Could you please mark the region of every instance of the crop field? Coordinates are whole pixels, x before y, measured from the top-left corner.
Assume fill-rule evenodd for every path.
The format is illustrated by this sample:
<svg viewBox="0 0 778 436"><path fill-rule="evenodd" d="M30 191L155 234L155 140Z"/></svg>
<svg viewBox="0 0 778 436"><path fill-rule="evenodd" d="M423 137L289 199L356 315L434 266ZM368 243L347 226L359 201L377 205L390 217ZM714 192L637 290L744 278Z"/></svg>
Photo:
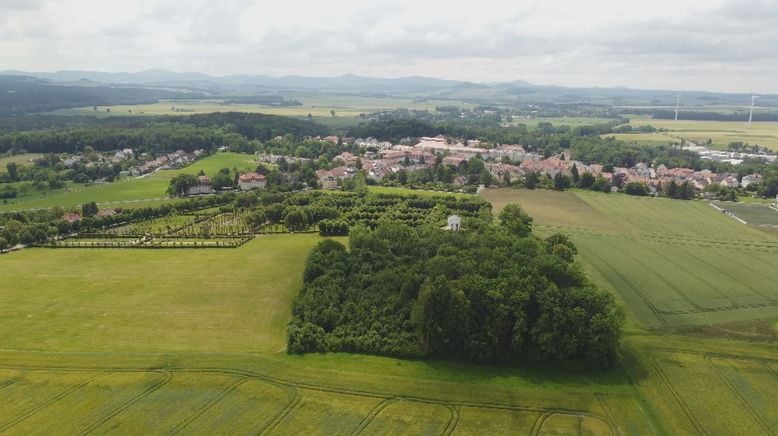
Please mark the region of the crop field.
<svg viewBox="0 0 778 436"><path fill-rule="evenodd" d="M645 125L649 125L671 131L672 136L678 136L690 140L706 141L710 138L716 147L724 149L730 142L743 142L752 145L756 144L778 151L778 122L754 122L749 130L745 122L733 121L707 121L663 120L648 118L632 118L630 124L635 127Z"/></svg>
<svg viewBox="0 0 778 436"><path fill-rule="evenodd" d="M188 115L200 113L227 112L231 111L268 114L299 117L306 117L309 113L315 118L332 119L331 111L335 111L335 118L355 118L361 114L401 108L423 110L433 110L437 106L444 106L454 104L460 107L472 107L472 104L442 100L431 100L419 101L408 99L389 97L333 96L299 93L278 93L284 97L302 102L302 106L291 106L285 107L254 104L241 104L227 103L223 100L167 101L152 104L99 106L97 112L91 107L57 110L53 114L64 115L129 116L148 115Z"/></svg>
<svg viewBox="0 0 778 436"><path fill-rule="evenodd" d="M570 235L578 247L580 258L594 270L593 276L599 285L619 295L642 325L653 327L676 327L778 317L778 238L742 224L712 208L704 202L691 202L654 198L642 198L586 192L559 192L519 190L488 190L483 194L499 211L506 203L515 202L521 204L535 220L536 229L540 235L560 232Z"/></svg>
<svg viewBox="0 0 778 436"><path fill-rule="evenodd" d="M59 191L55 193L16 200L0 204L0 211L10 211L52 207L71 207L94 201L104 207L131 207L141 201L147 204L151 204L168 199L166 192L171 178L179 173L188 173L195 174L202 170L207 174L212 175L222 168L255 169L257 165L253 155L233 153L218 153L197 161L183 169L158 171L147 176L122 180L117 182L88 186L79 185L73 188Z"/></svg>
<svg viewBox="0 0 778 436"><path fill-rule="evenodd" d="M742 219L751 225L762 227L771 227L778 228L778 210L772 209L769 203L745 203L739 202L735 203L729 202L716 202L717 206L732 213L737 217Z"/></svg>

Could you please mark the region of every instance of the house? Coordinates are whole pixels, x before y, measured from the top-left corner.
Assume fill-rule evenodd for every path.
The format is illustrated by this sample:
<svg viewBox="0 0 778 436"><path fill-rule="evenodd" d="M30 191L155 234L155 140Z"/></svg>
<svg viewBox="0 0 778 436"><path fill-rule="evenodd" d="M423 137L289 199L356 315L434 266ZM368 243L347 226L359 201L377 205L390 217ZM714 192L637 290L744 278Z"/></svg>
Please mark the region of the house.
<svg viewBox="0 0 778 436"><path fill-rule="evenodd" d="M459 231L461 228L461 218L456 215L452 215L447 218L447 229L453 231Z"/></svg>
<svg viewBox="0 0 778 436"><path fill-rule="evenodd" d="M338 180L343 180L352 178L357 172L354 168L337 167L330 170L322 169L316 171L316 175L320 185L324 189L336 189L338 185Z"/></svg>
<svg viewBox="0 0 778 436"><path fill-rule="evenodd" d="M749 175L746 175L742 177L741 182L741 186L745 188L749 186L751 184L760 182L762 180L762 176L758 174L753 174Z"/></svg>
<svg viewBox="0 0 778 436"><path fill-rule="evenodd" d="M77 213L69 212L70 213L65 213L62 217L63 220L69 222L67 223L72 223L77 222L81 220L81 216Z"/></svg>
<svg viewBox="0 0 778 436"><path fill-rule="evenodd" d="M98 217L108 217L117 214L116 210L112 208L105 208L98 211L97 214Z"/></svg>
<svg viewBox="0 0 778 436"><path fill-rule="evenodd" d="M198 176L198 181L196 185L190 186L187 190L186 195L209 194L214 192L211 179L204 175Z"/></svg>
<svg viewBox="0 0 778 436"><path fill-rule="evenodd" d="M238 177L238 184L239 188L243 191L247 191L252 189L261 188L265 188L267 184L267 180L265 176L254 172L249 172L242 175Z"/></svg>

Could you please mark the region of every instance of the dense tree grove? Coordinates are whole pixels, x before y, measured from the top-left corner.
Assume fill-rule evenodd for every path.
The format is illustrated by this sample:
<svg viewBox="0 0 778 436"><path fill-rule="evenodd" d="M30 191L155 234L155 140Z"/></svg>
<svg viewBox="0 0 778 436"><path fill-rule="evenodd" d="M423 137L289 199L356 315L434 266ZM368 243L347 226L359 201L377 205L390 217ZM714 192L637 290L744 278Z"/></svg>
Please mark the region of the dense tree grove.
<svg viewBox="0 0 778 436"><path fill-rule="evenodd" d="M484 219L459 232L447 231L434 226L411 226L383 221L373 230L363 226L352 229L348 249L338 242L326 239L312 251L306 264L303 287L293 306L293 319L288 328L288 350L292 353L319 351L341 351L404 356L436 356L468 359L478 361L514 363L532 361L579 363L592 367L606 367L614 362L621 321L621 315L610 295L593 287L573 260L575 248L562 234L543 240L530 235L531 219L516 206L502 215L502 225L495 225Z"/></svg>

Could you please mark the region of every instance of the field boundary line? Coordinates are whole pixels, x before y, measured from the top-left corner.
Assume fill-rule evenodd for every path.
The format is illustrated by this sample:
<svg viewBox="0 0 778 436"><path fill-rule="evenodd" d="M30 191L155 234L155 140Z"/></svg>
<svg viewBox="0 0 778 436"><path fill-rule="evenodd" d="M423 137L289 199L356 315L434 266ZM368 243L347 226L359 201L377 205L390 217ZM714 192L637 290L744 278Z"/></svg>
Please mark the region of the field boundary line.
<svg viewBox="0 0 778 436"><path fill-rule="evenodd" d="M748 412L752 415L767 434L775 434L763 418L748 402L732 383L722 374L713 361L714 357L706 356L705 359L709 366L719 378L737 398Z"/></svg>
<svg viewBox="0 0 778 436"><path fill-rule="evenodd" d="M98 378L113 373L105 371L88 378L75 386L72 386L59 393L28 410L22 413L0 427L0 432L5 432L10 428L20 423L42 410L48 407L56 402L89 384Z"/></svg>
<svg viewBox="0 0 778 436"><path fill-rule="evenodd" d="M692 424L697 432L702 435L708 434L707 433L692 412L688 405L679 394L656 360L652 358L651 360L655 370L661 380L666 386L672 396L679 405L684 413Z"/></svg>
<svg viewBox="0 0 778 436"><path fill-rule="evenodd" d="M20 378L14 378L16 379L12 379L2 384L0 384L0 390L2 390L15 384L20 381Z"/></svg>
<svg viewBox="0 0 778 436"><path fill-rule="evenodd" d="M231 393L241 385L249 381L247 378L240 378L234 381L224 389L214 398L200 408L170 431L169 434L178 434L198 418Z"/></svg>
<svg viewBox="0 0 778 436"><path fill-rule="evenodd" d="M79 433L79 435L87 435L104 424L117 416L141 400L165 385L172 379L173 374L167 371L158 371L150 370L147 372L161 374L163 375L163 379L149 387L141 393L130 399L112 411L102 419L94 423Z"/></svg>

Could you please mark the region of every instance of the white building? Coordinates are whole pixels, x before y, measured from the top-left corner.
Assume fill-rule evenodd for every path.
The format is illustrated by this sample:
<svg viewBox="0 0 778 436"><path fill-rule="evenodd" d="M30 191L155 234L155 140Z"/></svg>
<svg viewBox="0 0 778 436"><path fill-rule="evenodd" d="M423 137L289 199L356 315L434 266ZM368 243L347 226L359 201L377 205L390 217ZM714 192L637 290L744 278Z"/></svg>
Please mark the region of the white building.
<svg viewBox="0 0 778 436"><path fill-rule="evenodd" d="M211 179L208 177L203 175L198 177L198 183L192 186L187 189L186 195L209 194L214 192L212 185Z"/></svg>
<svg viewBox="0 0 778 436"><path fill-rule="evenodd" d="M447 222L447 229L450 230L455 231L459 231L461 228L461 218L456 215L452 215L448 217Z"/></svg>
<svg viewBox="0 0 778 436"><path fill-rule="evenodd" d="M265 188L267 184L267 180L265 176L254 172L250 172L244 174L239 177L238 183L240 190L247 191L252 189L261 188Z"/></svg>

